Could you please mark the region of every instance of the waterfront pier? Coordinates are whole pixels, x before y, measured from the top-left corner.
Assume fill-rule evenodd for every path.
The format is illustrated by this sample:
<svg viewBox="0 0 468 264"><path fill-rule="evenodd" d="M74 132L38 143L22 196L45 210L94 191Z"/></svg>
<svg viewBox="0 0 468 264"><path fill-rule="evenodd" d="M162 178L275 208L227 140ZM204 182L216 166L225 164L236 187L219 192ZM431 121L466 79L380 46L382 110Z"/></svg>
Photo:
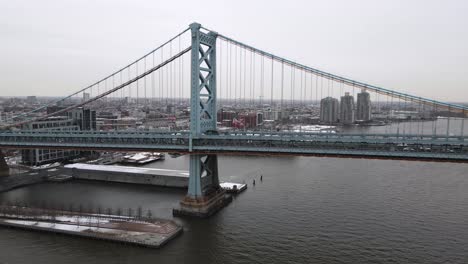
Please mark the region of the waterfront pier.
<svg viewBox="0 0 468 264"><path fill-rule="evenodd" d="M183 229L173 221L139 216L123 216L107 214L97 214L74 212L59 210L49 210L16 206L0 206L0 226L4 226L29 230L55 233L108 241L124 243L154 248L158 248L167 243L181 233Z"/></svg>

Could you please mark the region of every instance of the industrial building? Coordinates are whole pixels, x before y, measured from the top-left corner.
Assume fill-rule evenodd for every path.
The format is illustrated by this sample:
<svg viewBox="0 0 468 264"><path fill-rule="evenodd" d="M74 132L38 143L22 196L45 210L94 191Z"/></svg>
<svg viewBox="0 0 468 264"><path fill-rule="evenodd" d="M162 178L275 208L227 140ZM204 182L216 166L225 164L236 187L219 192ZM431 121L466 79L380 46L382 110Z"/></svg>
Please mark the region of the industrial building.
<svg viewBox="0 0 468 264"><path fill-rule="evenodd" d="M53 130L71 131L76 130L96 130L96 115L95 111L88 109L78 108L68 112L63 116L55 116L47 118L48 119L33 122L23 125L23 129L44 131ZM43 149L26 149L22 151L22 163L26 165L38 165L55 162L77 157L81 154L79 151L71 150Z"/></svg>

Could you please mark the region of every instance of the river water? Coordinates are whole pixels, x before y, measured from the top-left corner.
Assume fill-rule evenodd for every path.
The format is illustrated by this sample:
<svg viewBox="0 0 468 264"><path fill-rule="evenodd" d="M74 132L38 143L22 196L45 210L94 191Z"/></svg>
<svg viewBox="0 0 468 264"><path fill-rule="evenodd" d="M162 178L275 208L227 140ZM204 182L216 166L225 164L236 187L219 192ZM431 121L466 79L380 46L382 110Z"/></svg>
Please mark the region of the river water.
<svg viewBox="0 0 468 264"><path fill-rule="evenodd" d="M221 180L243 182L250 184L248 190L236 197L233 203L209 219L175 220L184 226L184 233L162 248L157 250L50 234L0 228L0 263L284 263L468 263L468 165L464 164L358 159L299 157L262 157L220 156L219 161ZM0 195L1 200L56 203L122 208L141 206L151 209L154 216L172 218L171 210L186 193L182 190L144 186L73 181L65 183L48 183L17 189ZM182 156L175 159L167 157L165 161L153 163L152 167L179 169L188 169L188 156ZM259 181L259 174L263 174L263 182ZM254 177L258 184L252 186Z"/></svg>
<svg viewBox="0 0 468 264"><path fill-rule="evenodd" d="M219 156L220 177L222 181L246 182L250 187L234 199L233 203L207 220L173 218L184 227L184 233L162 248L157 250L50 234L0 228L0 263L263 263L468 263L468 164L360 159L297 157L269 157ZM57 204L118 209L143 207L151 210L154 216L173 219L172 210L185 195L185 190L144 186L77 181L62 183L48 183L17 189L0 195L0 201L19 201L34 204ZM380 127L347 127L348 132L387 133L407 133L422 131L426 133L446 134L447 120L416 124L396 124ZM172 159L166 154L166 160L153 163L150 167L188 170L188 155ZM449 134L460 135L468 131L468 123L452 119ZM253 178L258 184L252 186ZM263 175L263 183L258 179Z"/></svg>

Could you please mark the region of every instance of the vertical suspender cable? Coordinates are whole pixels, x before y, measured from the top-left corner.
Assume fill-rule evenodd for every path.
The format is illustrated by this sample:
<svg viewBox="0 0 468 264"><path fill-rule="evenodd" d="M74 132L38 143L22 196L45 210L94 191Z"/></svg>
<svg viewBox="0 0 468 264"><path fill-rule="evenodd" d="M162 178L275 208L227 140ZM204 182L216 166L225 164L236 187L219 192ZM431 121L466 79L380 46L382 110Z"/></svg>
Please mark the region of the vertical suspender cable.
<svg viewBox="0 0 468 264"><path fill-rule="evenodd" d="M250 75L249 84L250 90L249 94L250 100L250 107L253 107L253 59L254 53L252 52L250 52L250 66L249 77Z"/></svg>
<svg viewBox="0 0 468 264"><path fill-rule="evenodd" d="M239 46L235 45L234 56L234 102L236 106L237 104L237 65L237 55L238 47Z"/></svg>
<svg viewBox="0 0 468 264"><path fill-rule="evenodd" d="M425 110L426 105L425 103L421 103L422 105L422 109L423 107L422 111L423 119L421 123L421 133L420 131L421 136L424 135L425 135L425 127L424 127L426 120L426 108Z"/></svg>
<svg viewBox="0 0 468 264"><path fill-rule="evenodd" d="M436 128L435 130L436 125L435 124L435 120L437 120L436 111L435 104L432 104L432 135L435 136L435 134Z"/></svg>
<svg viewBox="0 0 468 264"><path fill-rule="evenodd" d="M448 110L447 125L446 131L446 135L447 141L450 134L450 123L451 113L451 109L449 105Z"/></svg>
<svg viewBox="0 0 468 264"><path fill-rule="evenodd" d="M155 78L154 73L155 75L154 71L151 75L151 79L152 95L151 103L152 105L154 104L155 92L155 81L154 76ZM155 63L155 52L153 52L152 55L152 66L154 69Z"/></svg>
<svg viewBox="0 0 468 264"><path fill-rule="evenodd" d="M263 96L264 94L265 87L264 86L264 57L263 55L259 55L261 56L260 69L261 76L260 77L260 87L261 91L260 96ZM270 107L272 107L272 96L270 93ZM263 103L263 97L260 97L260 102ZM255 52L254 55L255 57ZM255 75L255 72L254 73Z"/></svg>
<svg viewBox="0 0 468 264"><path fill-rule="evenodd" d="M184 97L183 99L185 89L184 89L185 69L184 60L184 56L182 56L180 57L181 63L181 98L182 104L184 99Z"/></svg>
<svg viewBox="0 0 468 264"><path fill-rule="evenodd" d="M136 84L136 88L137 98L136 102L137 104L137 108L139 105L139 79L137 79ZM136 63L136 76L134 77L137 77L139 72L138 69L138 60Z"/></svg>
<svg viewBox="0 0 468 264"><path fill-rule="evenodd" d="M319 91L318 87L319 87L318 83L318 79L319 77L317 73L315 76L316 77L315 80L316 85L315 87L316 95L315 99L316 97L316 103L320 102L320 100L318 94L318 89Z"/></svg>
<svg viewBox="0 0 468 264"><path fill-rule="evenodd" d="M310 93L309 98L310 104L313 104L313 98L314 84L313 86L314 82L314 76L312 72L310 72Z"/></svg>
<svg viewBox="0 0 468 264"><path fill-rule="evenodd" d="M247 58L246 56L246 52L247 52L245 48L244 50L244 88L243 86L244 94L244 106L246 103L246 68L247 70L246 63Z"/></svg>
<svg viewBox="0 0 468 264"><path fill-rule="evenodd" d="M328 78L327 81L328 82L327 89L328 87L327 97L328 97L332 96L330 94L330 84L331 86L330 82L330 78ZM328 126L331 126L331 118L328 118ZM326 131L330 132L329 130Z"/></svg>
<svg viewBox="0 0 468 264"><path fill-rule="evenodd" d="M219 44L219 64L216 65L219 65L219 79L218 77L219 83L218 90L219 92L218 101L217 101L220 106L220 108L222 108L221 104L222 92L223 87L222 80L222 59L223 61L222 52L222 41L220 41Z"/></svg>
<svg viewBox="0 0 468 264"><path fill-rule="evenodd" d="M301 93L300 104L302 107L304 104L303 99L304 101L304 87L302 85L303 85L304 71L303 73L302 69L298 69L301 71Z"/></svg>
<svg viewBox="0 0 468 264"><path fill-rule="evenodd" d="M274 88L274 60L272 56L271 61L271 96L272 96L271 100L273 101L273 100L274 94L273 96Z"/></svg>
<svg viewBox="0 0 468 264"><path fill-rule="evenodd" d="M179 106L182 102L182 91L183 93L182 84L182 60L183 56L182 56L178 58L179 64L178 78L179 96ZM179 54L182 51L181 46L181 36L179 36Z"/></svg>
<svg viewBox="0 0 468 264"><path fill-rule="evenodd" d="M291 67L290 70L290 103L288 103L292 106L294 98L294 67ZM282 63L282 70L283 72L284 65L284 63ZM281 73L283 74L285 73ZM282 103L281 105L283 105Z"/></svg>
<svg viewBox="0 0 468 264"><path fill-rule="evenodd" d="M170 103L173 97L173 81L172 77L173 73L172 66L173 66L171 62L168 66L168 77L167 75L168 81L168 99L166 103L166 107ZM172 40L169 45L169 58L173 57L172 56Z"/></svg>
<svg viewBox="0 0 468 264"><path fill-rule="evenodd" d="M227 43L229 44L229 50L230 48L229 55L229 100L231 104L232 102L232 88L233 90L232 83L232 67L233 61L232 56L233 50L232 45L231 43Z"/></svg>
<svg viewBox="0 0 468 264"><path fill-rule="evenodd" d="M163 97L163 82L162 84L163 76L163 72L164 68L161 68L159 71L159 103L161 108ZM161 64L163 61L163 47L161 47Z"/></svg>
<svg viewBox="0 0 468 264"><path fill-rule="evenodd" d="M242 77L243 69L242 71L243 65L242 49L243 50L240 46L239 48L239 105L243 104L242 103L242 92L243 88L242 86L243 84Z"/></svg>
<svg viewBox="0 0 468 264"><path fill-rule="evenodd" d="M168 67L163 67L166 68L166 81L165 85L166 89L166 95L165 104L167 107L170 96L170 92L171 78L170 79L171 69L169 64ZM170 58L172 55L172 42L171 40L169 47L169 54L168 58Z"/></svg>
<svg viewBox="0 0 468 264"><path fill-rule="evenodd" d="M144 104L146 107L147 101L147 76L145 76L144 79L144 98L145 96ZM147 68L146 62L147 64L146 60L147 56L145 56L144 59L144 71L142 72L146 72L146 66Z"/></svg>
<svg viewBox="0 0 468 264"><path fill-rule="evenodd" d="M243 65L242 50L243 50L240 46L239 49L239 105L243 104L242 103L242 92L243 88L242 86L243 84L242 77L243 69L242 71ZM245 129L245 126L244 127Z"/></svg>
<svg viewBox="0 0 468 264"><path fill-rule="evenodd" d="M284 92L284 62L281 62L281 96L280 105L281 113L283 112L283 108Z"/></svg>
<svg viewBox="0 0 468 264"><path fill-rule="evenodd" d="M171 103L176 104L177 100L177 66L176 61L172 61L174 62L171 62L172 68L171 66L172 72L172 78L173 76L172 85L172 98Z"/></svg>
<svg viewBox="0 0 468 264"><path fill-rule="evenodd" d="M107 92L107 79L108 81L107 77L105 80L104 78L104 92ZM106 102L106 105L108 101L108 97L106 95L104 98L103 96L103 101Z"/></svg>
<svg viewBox="0 0 468 264"><path fill-rule="evenodd" d="M321 82L320 87L320 99L321 99L325 98L323 96L323 81L324 77L322 76L321 75L320 82Z"/></svg>
<svg viewBox="0 0 468 264"><path fill-rule="evenodd" d="M418 119L416 126L416 130L415 134L419 136L421 135L421 131L420 127L422 122L423 124L423 116L421 110L421 102L416 102L417 105Z"/></svg>
<svg viewBox="0 0 468 264"><path fill-rule="evenodd" d="M390 118L391 109L393 109L393 96L389 96L388 93L386 97L387 99L387 110L388 112L386 120L387 121L387 125L385 126L386 132L387 135L388 133L388 128L389 130L388 126L389 128L388 122ZM390 106L389 103L389 97L391 101ZM393 125L390 126L392 126L394 125L391 123L389 123ZM393 131L392 132L393 134Z"/></svg>
<svg viewBox="0 0 468 264"><path fill-rule="evenodd" d="M112 89L116 87L115 84L115 72L112 76ZM115 99L116 94L118 98L117 92L115 92L114 94L113 92L114 98Z"/></svg>
<svg viewBox="0 0 468 264"><path fill-rule="evenodd" d="M120 73L120 85L124 84L123 83L122 74L123 71L122 70L118 73ZM121 89L121 97L123 100L124 94L124 89Z"/></svg>
<svg viewBox="0 0 468 264"><path fill-rule="evenodd" d="M255 55L256 55L255 52L252 52L252 59L253 63L252 68L252 94L251 99L252 97L252 103L255 104L255 98L256 84L256 80L255 63L256 65L255 60L256 60ZM263 90L263 88L260 89ZM263 93L262 90L261 93Z"/></svg>
<svg viewBox="0 0 468 264"><path fill-rule="evenodd" d="M461 134L460 132L462 139L463 141L464 139L463 140L464 134L464 125L466 116L465 109L463 109L462 111L462 115L461 130Z"/></svg>

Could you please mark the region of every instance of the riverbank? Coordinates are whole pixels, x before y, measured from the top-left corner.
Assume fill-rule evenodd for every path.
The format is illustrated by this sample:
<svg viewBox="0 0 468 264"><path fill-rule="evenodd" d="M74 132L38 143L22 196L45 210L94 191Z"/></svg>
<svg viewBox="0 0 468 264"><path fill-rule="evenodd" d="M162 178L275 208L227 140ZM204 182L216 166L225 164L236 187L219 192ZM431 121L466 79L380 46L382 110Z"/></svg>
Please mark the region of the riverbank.
<svg viewBox="0 0 468 264"><path fill-rule="evenodd" d="M41 172L30 172L26 173L23 173L18 175L2 177L0 179L0 192L4 192L17 188L23 187L29 185L40 183L46 181L47 175Z"/></svg>

